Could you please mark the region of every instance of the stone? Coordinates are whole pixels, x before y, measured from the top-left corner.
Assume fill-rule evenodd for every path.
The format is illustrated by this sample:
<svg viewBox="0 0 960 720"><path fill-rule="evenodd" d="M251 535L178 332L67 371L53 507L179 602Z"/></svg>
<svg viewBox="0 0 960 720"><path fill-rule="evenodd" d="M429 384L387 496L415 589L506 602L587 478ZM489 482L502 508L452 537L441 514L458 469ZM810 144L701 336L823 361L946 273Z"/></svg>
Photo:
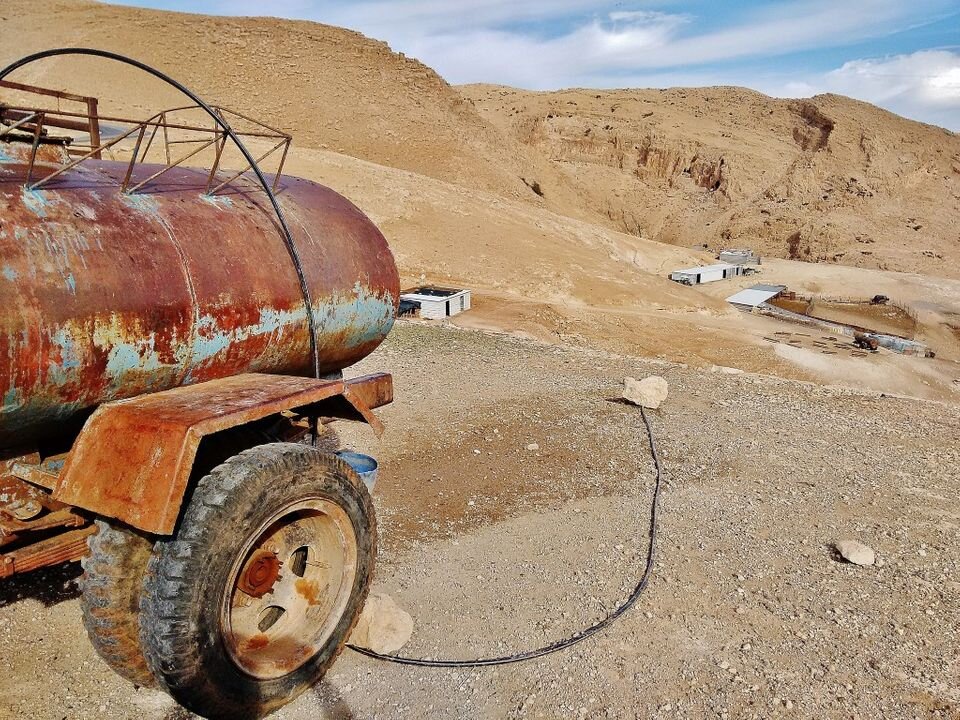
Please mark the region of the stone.
<svg viewBox="0 0 960 720"><path fill-rule="evenodd" d="M535 451L539 450L539 445L536 443L531 443L526 446L526 450L531 451Z"/></svg>
<svg viewBox="0 0 960 720"><path fill-rule="evenodd" d="M710 372L731 375L740 375L744 374L744 371L738 368L729 367L723 366L713 365Z"/></svg>
<svg viewBox="0 0 960 720"><path fill-rule="evenodd" d="M669 391L669 384L662 376L652 376L639 380L628 377L624 379L624 387L623 398L632 404L651 409L658 409L666 399Z"/></svg>
<svg viewBox="0 0 960 720"><path fill-rule="evenodd" d="M382 654L396 653L410 640L413 630L413 621L411 616L397 605L389 595L378 593L370 593L360 617L350 637L351 644Z"/></svg>
<svg viewBox="0 0 960 720"><path fill-rule="evenodd" d="M856 540L841 540L835 544L836 549L845 560L851 563L862 566L870 566L874 565L876 558L874 550L870 547Z"/></svg>

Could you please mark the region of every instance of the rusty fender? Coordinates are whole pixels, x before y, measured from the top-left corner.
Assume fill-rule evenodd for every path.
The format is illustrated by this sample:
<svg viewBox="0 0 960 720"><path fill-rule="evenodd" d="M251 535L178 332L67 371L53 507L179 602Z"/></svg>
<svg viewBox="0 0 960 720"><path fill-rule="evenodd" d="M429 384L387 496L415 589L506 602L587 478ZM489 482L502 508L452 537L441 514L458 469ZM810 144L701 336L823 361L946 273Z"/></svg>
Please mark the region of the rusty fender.
<svg viewBox="0 0 960 720"><path fill-rule="evenodd" d="M383 427L370 410L393 402L392 376L379 373L345 381L328 381L302 377L248 373L105 404L90 417L75 443L53 492L54 500L109 518L114 518L148 533L168 535L173 532L202 437L287 411L315 416L338 417L368 422L379 434Z"/></svg>

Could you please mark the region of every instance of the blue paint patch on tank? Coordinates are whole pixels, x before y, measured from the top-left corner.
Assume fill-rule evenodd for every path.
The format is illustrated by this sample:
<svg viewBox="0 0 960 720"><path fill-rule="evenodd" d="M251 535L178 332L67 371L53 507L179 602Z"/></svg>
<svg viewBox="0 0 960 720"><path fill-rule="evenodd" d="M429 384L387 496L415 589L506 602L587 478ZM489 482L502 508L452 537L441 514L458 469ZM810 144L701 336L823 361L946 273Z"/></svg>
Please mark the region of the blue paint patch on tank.
<svg viewBox="0 0 960 720"><path fill-rule="evenodd" d="M1 275L7 280L12 282L18 280L19 274L13 268L5 264L0 272Z"/></svg>
<svg viewBox="0 0 960 720"><path fill-rule="evenodd" d="M57 386L63 386L71 380L71 371L81 367L81 359L75 339L71 333L65 328L60 328L50 336L51 343L59 349L59 361L49 363L47 370L48 381Z"/></svg>
<svg viewBox="0 0 960 720"><path fill-rule="evenodd" d="M261 308L259 321L252 325L235 329L229 332L217 331L215 318L207 316L200 321L201 335L207 330L207 336L199 339L194 348L194 362L201 362L210 358L228 347L234 342L243 341L255 336L272 335L282 336L285 330L303 324L306 319L305 309L301 307L293 310L278 310L270 308Z"/></svg>
<svg viewBox="0 0 960 720"><path fill-rule="evenodd" d="M117 342L112 345L107 359L106 370L110 376L117 379L117 385L122 384L123 375L130 372L150 372L159 370L162 366L153 347L153 338L146 343Z"/></svg>
<svg viewBox="0 0 960 720"><path fill-rule="evenodd" d="M39 218L43 218L47 217L46 208L54 202L51 195L42 190L35 190L24 187L21 190L21 198L25 206Z"/></svg>
<svg viewBox="0 0 960 720"><path fill-rule="evenodd" d="M234 204L232 198L224 196L201 194L199 199L219 209L228 209L233 208Z"/></svg>
<svg viewBox="0 0 960 720"><path fill-rule="evenodd" d="M147 195L121 193L120 197L122 202L132 209L151 215L159 216L160 212L159 202L154 197Z"/></svg>
<svg viewBox="0 0 960 720"><path fill-rule="evenodd" d="M190 351L190 368L184 382L188 384L194 382L193 370L228 350L233 344L243 342L251 338L265 335L272 336L278 341L289 330L306 324L306 311L302 306L293 310L279 310L271 308L261 308L258 323L226 331L220 328L218 318L211 315L206 315L200 318Z"/></svg>
<svg viewBox="0 0 960 720"><path fill-rule="evenodd" d="M318 326L318 332L321 348L324 344L324 336L332 336L345 343L346 347L351 348L367 344L382 339L392 328L395 318L395 302L393 296L374 294L357 283L354 287L355 295L351 296L338 295L314 307Z"/></svg>
<svg viewBox="0 0 960 720"><path fill-rule="evenodd" d="M71 294L76 295L76 281L73 273L70 273L64 278L67 288Z"/></svg>
<svg viewBox="0 0 960 720"><path fill-rule="evenodd" d="M18 409L20 405L20 395L18 390L16 387L12 387L4 394L3 398L2 411L5 412L12 411Z"/></svg>
<svg viewBox="0 0 960 720"><path fill-rule="evenodd" d="M65 369L75 369L81 366L80 360L74 337L66 329L60 329L50 338L53 342L60 350L60 356L61 360L59 366Z"/></svg>

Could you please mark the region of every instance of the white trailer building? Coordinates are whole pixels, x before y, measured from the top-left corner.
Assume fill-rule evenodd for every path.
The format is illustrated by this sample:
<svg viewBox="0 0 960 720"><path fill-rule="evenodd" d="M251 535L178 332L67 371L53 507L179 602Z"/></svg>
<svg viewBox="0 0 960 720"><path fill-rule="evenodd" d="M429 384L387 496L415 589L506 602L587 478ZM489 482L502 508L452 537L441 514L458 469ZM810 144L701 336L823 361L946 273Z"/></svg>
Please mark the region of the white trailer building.
<svg viewBox="0 0 960 720"><path fill-rule="evenodd" d="M471 308L471 290L446 288L433 286L423 286L402 292L400 297L401 305L401 314L408 312L412 313L418 310L421 318L428 319L441 319L457 315Z"/></svg>
<svg viewBox="0 0 960 720"><path fill-rule="evenodd" d="M683 284L694 285L721 280L741 275L743 271L743 266L727 263L720 263L712 265L696 267L675 271L670 275L670 279Z"/></svg>

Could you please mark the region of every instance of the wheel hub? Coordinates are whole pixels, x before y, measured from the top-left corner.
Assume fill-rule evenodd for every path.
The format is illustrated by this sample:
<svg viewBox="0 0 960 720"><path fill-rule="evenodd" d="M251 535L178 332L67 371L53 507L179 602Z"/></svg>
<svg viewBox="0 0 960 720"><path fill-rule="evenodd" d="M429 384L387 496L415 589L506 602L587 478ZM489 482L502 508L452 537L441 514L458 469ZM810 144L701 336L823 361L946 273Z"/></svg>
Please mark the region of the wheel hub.
<svg viewBox="0 0 960 720"><path fill-rule="evenodd" d="M340 622L352 596L358 565L357 536L347 512L335 502L322 498L310 498L285 506L263 522L240 552L221 611L221 620L228 652L238 668L260 680L277 679L297 670L320 652Z"/></svg>
<svg viewBox="0 0 960 720"><path fill-rule="evenodd" d="M280 571L282 564L276 553L268 550L260 549L253 553L241 572L237 587L244 593L254 598L261 598L272 591L277 581L280 577Z"/></svg>

